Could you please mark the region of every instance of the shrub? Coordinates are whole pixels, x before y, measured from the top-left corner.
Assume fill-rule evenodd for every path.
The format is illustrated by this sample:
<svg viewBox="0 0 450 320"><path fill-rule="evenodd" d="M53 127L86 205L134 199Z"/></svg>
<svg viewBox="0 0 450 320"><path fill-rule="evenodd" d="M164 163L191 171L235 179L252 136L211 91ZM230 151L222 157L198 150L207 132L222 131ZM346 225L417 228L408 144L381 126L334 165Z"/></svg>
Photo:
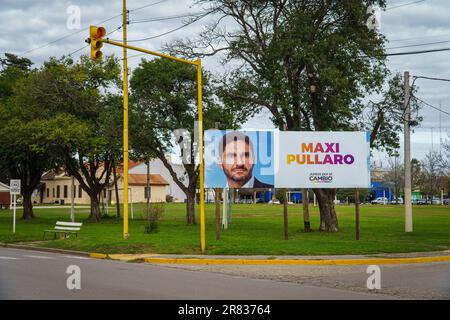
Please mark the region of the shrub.
<svg viewBox="0 0 450 320"><path fill-rule="evenodd" d="M146 205L143 210L144 210L145 226L145 232L148 233L153 233L158 231L158 222L164 213L164 203L155 203L150 205L149 204L148 209Z"/></svg>

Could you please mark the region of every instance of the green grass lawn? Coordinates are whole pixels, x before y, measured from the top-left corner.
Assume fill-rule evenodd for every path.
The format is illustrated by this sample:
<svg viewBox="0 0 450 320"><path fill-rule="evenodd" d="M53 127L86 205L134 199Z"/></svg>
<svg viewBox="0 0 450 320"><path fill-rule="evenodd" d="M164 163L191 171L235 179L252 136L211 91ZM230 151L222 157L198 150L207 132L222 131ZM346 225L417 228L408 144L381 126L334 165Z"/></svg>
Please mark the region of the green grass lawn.
<svg viewBox="0 0 450 320"><path fill-rule="evenodd" d="M301 211L301 206L289 206L289 241L284 240L282 210L282 205L233 205L233 222L226 231L221 230L221 240L215 241L214 204L207 204L206 209L206 242L208 254L291 255L357 254L430 251L450 249L450 206L417 206L413 207L414 225L414 233L404 234L403 206L361 206L361 241L355 241L354 214L354 206L337 206L340 228L340 232L334 234L315 231L311 233L304 233ZM77 238L42 241L43 229L52 229L57 220L69 221L70 208L48 209L35 209L36 220L22 222L20 209L18 215L16 236L12 235L12 212L0 209L0 242L26 242L33 241L38 246L104 253L149 253L200 254L200 240L199 213L196 214L197 224L189 227L185 223L185 204L166 204L165 213L159 224L159 232L150 234L144 233L144 222L142 218L142 205L135 205L134 212L135 220L130 220L130 238L126 242L122 237L122 223L113 218L104 219L101 223L93 223L86 221L89 209L80 208L76 209L76 220L84 222L81 232ZM318 208L311 207L311 225L316 231L319 223Z"/></svg>

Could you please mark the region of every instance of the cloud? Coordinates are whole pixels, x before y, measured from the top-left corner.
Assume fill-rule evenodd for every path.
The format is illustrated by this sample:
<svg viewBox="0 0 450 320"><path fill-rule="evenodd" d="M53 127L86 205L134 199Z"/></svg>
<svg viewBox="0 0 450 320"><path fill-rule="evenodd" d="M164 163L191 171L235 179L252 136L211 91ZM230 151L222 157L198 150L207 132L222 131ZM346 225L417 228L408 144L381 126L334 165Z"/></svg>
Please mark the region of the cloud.
<svg viewBox="0 0 450 320"><path fill-rule="evenodd" d="M94 3L90 0L73 0L69 1L53 0L0 0L0 52L12 52L18 54L34 49L24 55L39 65L51 56L60 57L83 47L89 25L117 16L103 24L109 33L121 25L122 1L99 0ZM386 47L393 47L439 41L450 41L450 2L445 0L428 0L419 4L386 11L381 13L381 31L391 41ZM450 51L430 54L395 57L389 57L388 67L394 72L410 71L412 75L419 75L450 78ZM193 6L193 0L168 0L142 9L130 12L130 21L200 12L200 8ZM442 103L444 109L450 113L450 83L444 83L419 80L415 82L420 86L418 97L436 106ZM154 36L174 29L182 25L185 19L176 19L157 22L130 24L128 28L128 39L136 39ZM176 38L193 36L199 32L204 24L212 21L215 17L208 17L192 25L163 37L147 41L133 43L156 51L164 44ZM436 133L439 129L439 112L425 106L421 113L424 118L423 129L417 129L416 132L429 131L433 126ZM68 30L66 23L69 16L66 11L70 5L78 5L81 10L81 30ZM450 47L450 43L438 44L422 47L400 48L389 52L411 51L425 49ZM129 0L128 5L130 10L155 3L161 0ZM260 116L249 122L249 125L269 124L268 115ZM103 51L107 54L113 53L121 57L122 49L109 46ZM211 58L204 61L208 69L218 68L218 60ZM420 148L420 154L431 148L431 143L420 144L413 145L413 154L415 147ZM136 67L142 57L140 56L129 60L130 68ZM80 32L39 49L36 48L78 31ZM123 33L119 30L110 35L110 38L121 39ZM449 127L450 116L442 115L443 126ZM388 1L388 7L404 3L404 1ZM87 48L73 55L88 54ZM137 55L130 52L130 56Z"/></svg>

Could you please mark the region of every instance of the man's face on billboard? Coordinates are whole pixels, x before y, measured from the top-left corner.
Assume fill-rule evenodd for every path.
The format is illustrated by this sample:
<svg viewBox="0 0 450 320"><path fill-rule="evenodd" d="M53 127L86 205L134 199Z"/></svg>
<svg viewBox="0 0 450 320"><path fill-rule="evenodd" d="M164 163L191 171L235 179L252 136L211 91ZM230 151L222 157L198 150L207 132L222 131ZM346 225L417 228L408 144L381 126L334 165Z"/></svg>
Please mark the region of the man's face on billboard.
<svg viewBox="0 0 450 320"><path fill-rule="evenodd" d="M252 176L252 172L254 164L254 156L252 147L242 139L237 140L228 142L225 147L222 156L221 162L221 166L225 174L229 180L233 180L235 182L245 184Z"/></svg>

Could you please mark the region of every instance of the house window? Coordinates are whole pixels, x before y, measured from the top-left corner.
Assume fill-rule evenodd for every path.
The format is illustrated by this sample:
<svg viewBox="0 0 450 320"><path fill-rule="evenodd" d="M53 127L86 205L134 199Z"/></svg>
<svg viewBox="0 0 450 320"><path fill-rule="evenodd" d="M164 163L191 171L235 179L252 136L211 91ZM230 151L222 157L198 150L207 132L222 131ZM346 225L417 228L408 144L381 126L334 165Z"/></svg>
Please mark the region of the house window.
<svg viewBox="0 0 450 320"><path fill-rule="evenodd" d="M58 184L56 192L56 197L59 198L60 198L60 187Z"/></svg>
<svg viewBox="0 0 450 320"><path fill-rule="evenodd" d="M77 186L73 185L73 192L72 190L73 194L74 199L76 196L76 187ZM72 194L71 195L72 197Z"/></svg>
<svg viewBox="0 0 450 320"><path fill-rule="evenodd" d="M46 191L46 197L49 198L49 188L47 188Z"/></svg>
<svg viewBox="0 0 450 320"><path fill-rule="evenodd" d="M52 196L54 199L55 195L55 189L53 186L52 191Z"/></svg>
<svg viewBox="0 0 450 320"><path fill-rule="evenodd" d="M78 191L78 197L81 198L82 198L82 190L81 186L79 186Z"/></svg>
<svg viewBox="0 0 450 320"><path fill-rule="evenodd" d="M68 190L67 185L64 185L64 198L67 198L68 192Z"/></svg>

